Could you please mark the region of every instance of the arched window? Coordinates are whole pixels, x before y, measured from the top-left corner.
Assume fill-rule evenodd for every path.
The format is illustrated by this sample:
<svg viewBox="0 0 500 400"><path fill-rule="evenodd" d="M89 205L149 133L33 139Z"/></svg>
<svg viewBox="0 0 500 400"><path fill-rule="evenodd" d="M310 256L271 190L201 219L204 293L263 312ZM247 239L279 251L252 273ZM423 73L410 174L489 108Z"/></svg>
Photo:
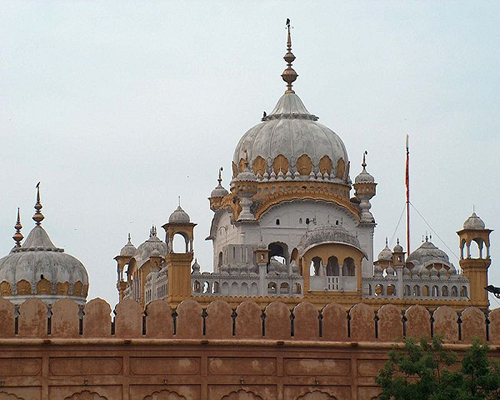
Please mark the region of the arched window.
<svg viewBox="0 0 500 400"><path fill-rule="evenodd" d="M434 285L432 288L432 296L435 297L439 297L439 290L438 286Z"/></svg>
<svg viewBox="0 0 500 400"><path fill-rule="evenodd" d="M420 287L417 285L416 284L413 288L413 296L418 297L422 296L421 295Z"/></svg>
<svg viewBox="0 0 500 400"><path fill-rule="evenodd" d="M302 292L301 288L301 284L300 283L296 283L295 286L295 294L301 294Z"/></svg>
<svg viewBox="0 0 500 400"><path fill-rule="evenodd" d="M213 293L219 293L219 282L214 282L213 287Z"/></svg>
<svg viewBox="0 0 500 400"><path fill-rule="evenodd" d="M310 269L310 276L320 276L320 270L322 265L322 261L321 258L317 257L314 257L311 262Z"/></svg>
<svg viewBox="0 0 500 400"><path fill-rule="evenodd" d="M344 276L355 276L355 267L354 260L350 257L344 259L342 274Z"/></svg>
<svg viewBox="0 0 500 400"><path fill-rule="evenodd" d="M239 292L238 288L238 284L237 282L233 282L231 285L230 290L230 294L233 295L237 295Z"/></svg>
<svg viewBox="0 0 500 400"><path fill-rule="evenodd" d="M268 294L276 294L277 292L277 286L275 282L270 282L268 285Z"/></svg>
<svg viewBox="0 0 500 400"><path fill-rule="evenodd" d="M451 297L458 297L458 290L457 286L452 286L451 293Z"/></svg>
<svg viewBox="0 0 500 400"><path fill-rule="evenodd" d="M428 285L424 285L422 289L422 296L427 297L429 296L430 292L429 287Z"/></svg>
<svg viewBox="0 0 500 400"><path fill-rule="evenodd" d="M188 242L187 238L180 233L176 233L174 236L172 241L173 247L172 251L175 253L188 253L189 249L188 248Z"/></svg>
<svg viewBox="0 0 500 400"><path fill-rule="evenodd" d="M326 269L326 275L329 276L339 276L340 272L339 271L339 266L337 257L333 256L330 256L332 257L329 257Z"/></svg>
<svg viewBox="0 0 500 400"><path fill-rule="evenodd" d="M375 288L375 295L378 296L384 296L384 286L381 284L377 284Z"/></svg>
<svg viewBox="0 0 500 400"><path fill-rule="evenodd" d="M201 293L201 286L199 281L194 281L193 287L193 291L196 293Z"/></svg>
<svg viewBox="0 0 500 400"><path fill-rule="evenodd" d="M463 297L468 297L468 291L466 286L462 286L460 290L460 296Z"/></svg>
<svg viewBox="0 0 500 400"><path fill-rule="evenodd" d="M396 294L396 290L395 286L391 284L387 286L387 295L390 296L395 296Z"/></svg>
<svg viewBox="0 0 500 400"><path fill-rule="evenodd" d="M411 296L411 287L409 285L405 285L404 290L404 296Z"/></svg>
<svg viewBox="0 0 500 400"><path fill-rule="evenodd" d="M283 264L288 265L287 261L288 259L288 248L286 244L284 243L278 242L274 242L269 244L268 248L269 252L269 260L274 259L278 261Z"/></svg>
<svg viewBox="0 0 500 400"><path fill-rule="evenodd" d="M207 294L210 293L211 293L210 288L210 283L206 281L203 284L203 293Z"/></svg>
<svg viewBox="0 0 500 400"><path fill-rule="evenodd" d="M442 289L442 296L444 297L448 297L449 295L449 293L448 286L443 286Z"/></svg>
<svg viewBox="0 0 500 400"><path fill-rule="evenodd" d="M241 285L240 292L241 295L248 295L249 293L249 288L247 283L245 282L244 281Z"/></svg>
<svg viewBox="0 0 500 400"><path fill-rule="evenodd" d="M288 283L284 282L280 284L280 294L288 294L289 292L289 287Z"/></svg>

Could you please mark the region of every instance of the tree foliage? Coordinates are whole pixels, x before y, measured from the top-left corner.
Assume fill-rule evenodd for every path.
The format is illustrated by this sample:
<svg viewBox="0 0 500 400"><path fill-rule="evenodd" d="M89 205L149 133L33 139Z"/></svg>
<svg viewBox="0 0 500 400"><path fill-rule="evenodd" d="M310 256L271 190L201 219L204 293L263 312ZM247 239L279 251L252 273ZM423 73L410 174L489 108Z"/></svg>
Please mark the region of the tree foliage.
<svg viewBox="0 0 500 400"><path fill-rule="evenodd" d="M490 348L476 340L464 354L461 363L457 365L458 356L454 352L444 349L442 339L436 337L430 342L423 338L418 342L411 338L405 340L404 348L394 350L389 353L389 359L375 380L382 388L382 392L378 399L385 400L481 400L500 399L500 368L499 363L490 361L487 356Z"/></svg>

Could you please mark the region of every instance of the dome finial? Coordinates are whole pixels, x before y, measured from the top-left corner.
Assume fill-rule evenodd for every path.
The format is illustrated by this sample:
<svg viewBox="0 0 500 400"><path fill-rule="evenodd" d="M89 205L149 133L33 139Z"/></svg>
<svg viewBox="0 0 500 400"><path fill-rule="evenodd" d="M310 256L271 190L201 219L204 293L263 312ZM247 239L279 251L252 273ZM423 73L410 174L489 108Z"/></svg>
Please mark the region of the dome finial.
<svg viewBox="0 0 500 400"><path fill-rule="evenodd" d="M223 167L220 167L219 169L218 176L218 180L219 186L221 186L222 180L222 175Z"/></svg>
<svg viewBox="0 0 500 400"><path fill-rule="evenodd" d="M21 247L20 241L21 242L22 241L24 237L21 232L22 227L20 219L20 210L18 207L17 214L17 220L15 226L16 231L14 235L13 234L13 238L16 243L15 247Z"/></svg>
<svg viewBox="0 0 500 400"><path fill-rule="evenodd" d="M45 217L43 215L40 211L43 207L40 201L40 189L39 191L40 181L36 186L37 192L37 196L36 203L34 207L36 211L33 217L32 216L33 219L36 223L36 225L40 225L42 220L43 221Z"/></svg>
<svg viewBox="0 0 500 400"><path fill-rule="evenodd" d="M368 155L368 152L365 150L363 154L363 160L361 166L362 164L363 169L365 169L367 165L366 162L366 155Z"/></svg>
<svg viewBox="0 0 500 400"><path fill-rule="evenodd" d="M293 82L297 79L298 75L294 69L292 68L292 64L295 59L295 57L291 50L292 50L291 32L290 19L287 18L286 22L286 26L288 31L287 42L287 52L284 57L283 57L287 64L287 67L282 74L282 78L287 84L287 90L285 91L286 95L288 93L294 94L292 87Z"/></svg>

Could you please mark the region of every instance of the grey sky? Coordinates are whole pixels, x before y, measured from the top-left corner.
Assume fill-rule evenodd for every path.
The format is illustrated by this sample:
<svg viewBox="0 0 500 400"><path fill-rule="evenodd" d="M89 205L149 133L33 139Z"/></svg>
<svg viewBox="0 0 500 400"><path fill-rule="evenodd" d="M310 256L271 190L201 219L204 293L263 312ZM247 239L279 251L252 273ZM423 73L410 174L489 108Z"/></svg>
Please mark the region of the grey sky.
<svg viewBox="0 0 500 400"><path fill-rule="evenodd" d="M178 194L195 224L195 254L204 270L212 270L211 242L206 242L212 215L207 198L215 185L219 166L224 166L224 186L229 187L231 155L240 137L272 109L286 87L279 76L285 67L285 18L292 19L294 66L299 76L294 88L309 110L343 139L350 156L352 179L359 172L362 152L368 150L368 169L379 184L372 211L378 224L375 236L376 254L384 246L385 236L392 237L404 205L405 134L410 134L412 202L455 254L459 255L457 231L471 212L473 206L489 228L500 230L499 185L500 73L500 4L496 2L423 1L267 2L168 2L58 1L44 2L2 1L0 11L0 257L12 248L16 208L20 205L25 237L31 228L36 182L41 181L44 224L55 244L81 260L90 272L90 298L100 296L113 304L117 301L115 257L124 244L129 231L136 246L146 240L152 223L160 227L176 207ZM490 282L500 287L500 239L493 232ZM429 228L413 211L412 248L416 248ZM433 242L448 253L458 268L458 260L433 233ZM404 219L395 236L404 239ZM492 308L500 304L491 297Z"/></svg>

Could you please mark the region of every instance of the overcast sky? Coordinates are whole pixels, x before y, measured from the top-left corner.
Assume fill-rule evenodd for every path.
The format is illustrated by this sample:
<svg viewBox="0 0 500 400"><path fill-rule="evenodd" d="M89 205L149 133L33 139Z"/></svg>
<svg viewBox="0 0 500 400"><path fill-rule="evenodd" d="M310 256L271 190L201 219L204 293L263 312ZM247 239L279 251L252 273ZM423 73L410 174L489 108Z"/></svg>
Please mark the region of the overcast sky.
<svg viewBox="0 0 500 400"><path fill-rule="evenodd" d="M433 230L412 210L412 249L421 244L422 236L434 230L432 242L449 254L451 260L458 268L458 231L474 207L489 228L500 230L500 186L498 154L500 147L500 3L496 1L384 1L244 2L90 1L0 1L0 257L11 251L16 209L20 206L25 237L31 228L36 182L41 181L44 223L55 245L82 260L90 275L90 298L100 297L115 305L117 300L115 260L130 231L136 247L146 240L152 223L161 228L177 205L177 196L195 224L195 255L204 270L212 271L212 246L207 240L212 215L207 198L216 183L218 167L224 166L224 186L229 187L232 154L239 138L273 108L286 87L279 76L285 67L286 17L292 20L294 67L299 75L294 88L309 110L342 138L350 155L352 180L360 170L362 152L368 149L367 168L378 183L372 210L376 220L375 255L382 249L387 235L393 247L397 237L405 238L404 218L396 230L404 204L405 135L410 134L412 202ZM492 263L489 282L500 287L500 237L495 230L492 239ZM492 307L500 306L498 299L490 298Z"/></svg>

